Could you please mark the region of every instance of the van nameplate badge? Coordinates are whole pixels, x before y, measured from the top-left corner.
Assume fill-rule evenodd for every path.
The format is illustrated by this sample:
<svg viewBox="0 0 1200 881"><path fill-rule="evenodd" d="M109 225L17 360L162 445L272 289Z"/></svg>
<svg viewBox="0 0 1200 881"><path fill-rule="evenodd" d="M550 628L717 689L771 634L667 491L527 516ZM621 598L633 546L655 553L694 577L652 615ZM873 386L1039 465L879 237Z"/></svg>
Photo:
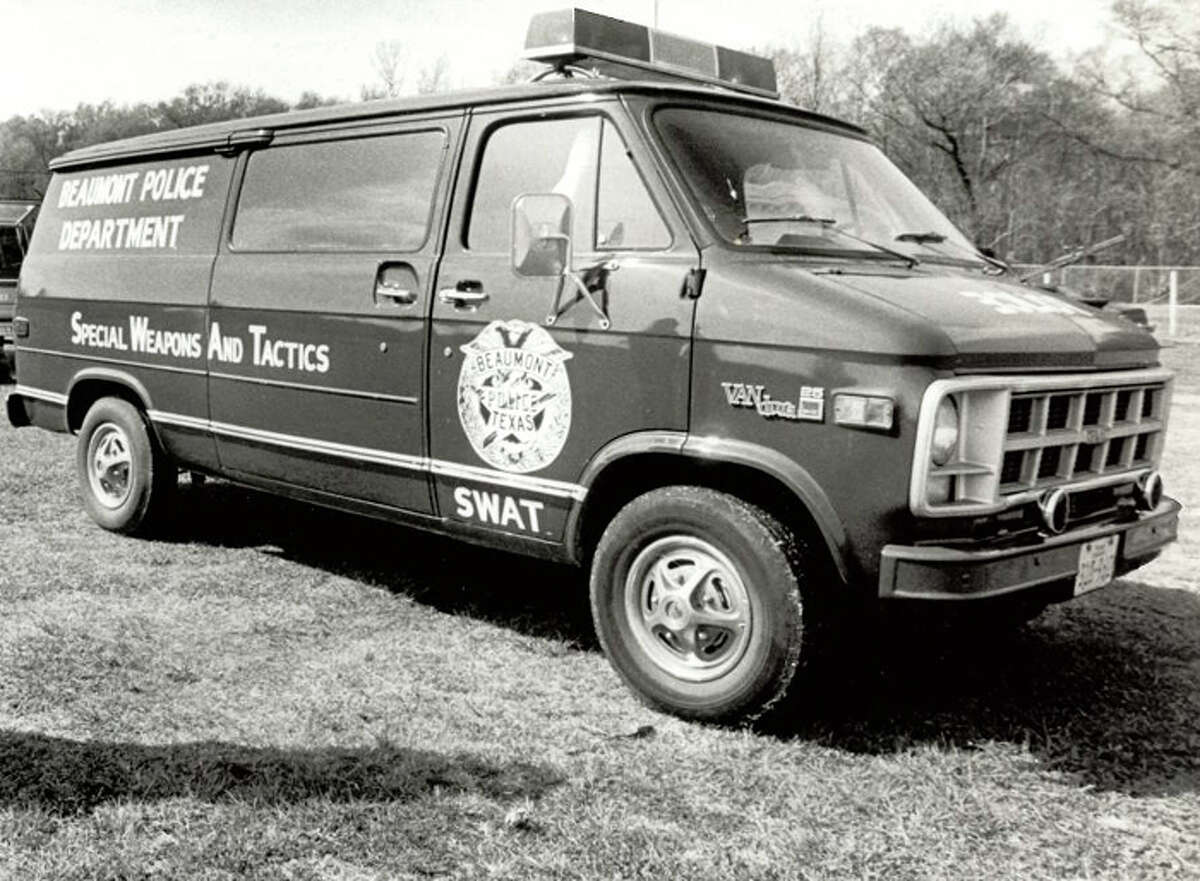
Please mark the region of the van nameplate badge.
<svg viewBox="0 0 1200 881"><path fill-rule="evenodd" d="M476 454L492 467L509 472L526 473L548 467L561 452L571 427L572 403L569 379L565 364L573 355L560 347L543 327L522 320L492 321L470 342L460 347L465 356L460 372L457 389L457 404L461 425Z"/></svg>
<svg viewBox="0 0 1200 881"><path fill-rule="evenodd" d="M802 386L797 401L775 399L765 391L765 386L753 384L721 382L728 403L732 406L757 410L758 414L766 418L778 418L799 421L824 421L824 387Z"/></svg>

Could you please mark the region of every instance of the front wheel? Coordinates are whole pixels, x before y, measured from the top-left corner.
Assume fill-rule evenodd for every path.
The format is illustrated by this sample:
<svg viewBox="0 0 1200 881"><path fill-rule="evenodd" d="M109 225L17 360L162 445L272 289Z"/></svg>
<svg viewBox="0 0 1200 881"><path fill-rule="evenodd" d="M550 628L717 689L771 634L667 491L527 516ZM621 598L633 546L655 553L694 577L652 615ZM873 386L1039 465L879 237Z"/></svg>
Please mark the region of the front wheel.
<svg viewBox="0 0 1200 881"><path fill-rule="evenodd" d="M728 494L693 486L676 486L651 491L629 503L612 520L598 543L591 570L592 611L599 639L616 671L649 705L690 719L744 723L762 714L784 695L800 664L811 615L802 597L803 559L793 534L770 514Z"/></svg>
<svg viewBox="0 0 1200 881"><path fill-rule="evenodd" d="M126 534L146 533L156 526L177 476L176 471L158 449L140 412L128 401L107 396L95 402L86 414L78 437L77 470L85 507L91 517L105 529Z"/></svg>

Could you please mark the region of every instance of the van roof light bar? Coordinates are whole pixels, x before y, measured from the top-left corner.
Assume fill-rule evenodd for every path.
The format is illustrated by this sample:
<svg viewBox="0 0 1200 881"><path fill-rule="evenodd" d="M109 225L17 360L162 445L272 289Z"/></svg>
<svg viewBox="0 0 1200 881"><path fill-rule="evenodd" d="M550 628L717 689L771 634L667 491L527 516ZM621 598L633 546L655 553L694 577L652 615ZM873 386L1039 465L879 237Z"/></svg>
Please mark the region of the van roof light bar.
<svg viewBox="0 0 1200 881"><path fill-rule="evenodd" d="M774 65L770 59L683 37L577 8L572 8L537 14L531 19L523 57L547 64L561 72L582 68L619 79L642 78L685 80L704 83L771 98L779 98Z"/></svg>

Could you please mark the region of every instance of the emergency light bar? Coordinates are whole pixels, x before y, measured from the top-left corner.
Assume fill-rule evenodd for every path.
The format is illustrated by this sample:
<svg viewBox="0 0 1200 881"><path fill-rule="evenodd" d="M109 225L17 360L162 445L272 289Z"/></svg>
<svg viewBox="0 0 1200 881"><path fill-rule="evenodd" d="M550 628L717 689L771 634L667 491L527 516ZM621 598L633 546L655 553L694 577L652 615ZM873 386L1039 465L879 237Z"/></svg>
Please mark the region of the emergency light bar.
<svg viewBox="0 0 1200 881"><path fill-rule="evenodd" d="M720 46L689 39L644 26L579 9L566 9L534 15L530 23L523 57L548 64L561 72L575 66L592 70L599 74L621 79L638 78L663 78L696 81L772 98L779 98L773 61L769 59Z"/></svg>

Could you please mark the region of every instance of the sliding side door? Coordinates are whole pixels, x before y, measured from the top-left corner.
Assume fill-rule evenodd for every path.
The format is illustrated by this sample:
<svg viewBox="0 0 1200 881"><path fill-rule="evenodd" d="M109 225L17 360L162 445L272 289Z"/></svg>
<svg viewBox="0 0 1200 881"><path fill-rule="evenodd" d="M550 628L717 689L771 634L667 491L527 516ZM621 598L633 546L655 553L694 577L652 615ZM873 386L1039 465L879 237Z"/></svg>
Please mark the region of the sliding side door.
<svg viewBox="0 0 1200 881"><path fill-rule="evenodd" d="M229 235L218 258L211 294L211 321L207 343L212 421L222 467L235 476L302 489L316 494L423 513L432 511L425 443L426 318L439 244L437 219L448 185L450 148L459 134L460 115L366 127L278 135L270 145L249 153Z"/></svg>

